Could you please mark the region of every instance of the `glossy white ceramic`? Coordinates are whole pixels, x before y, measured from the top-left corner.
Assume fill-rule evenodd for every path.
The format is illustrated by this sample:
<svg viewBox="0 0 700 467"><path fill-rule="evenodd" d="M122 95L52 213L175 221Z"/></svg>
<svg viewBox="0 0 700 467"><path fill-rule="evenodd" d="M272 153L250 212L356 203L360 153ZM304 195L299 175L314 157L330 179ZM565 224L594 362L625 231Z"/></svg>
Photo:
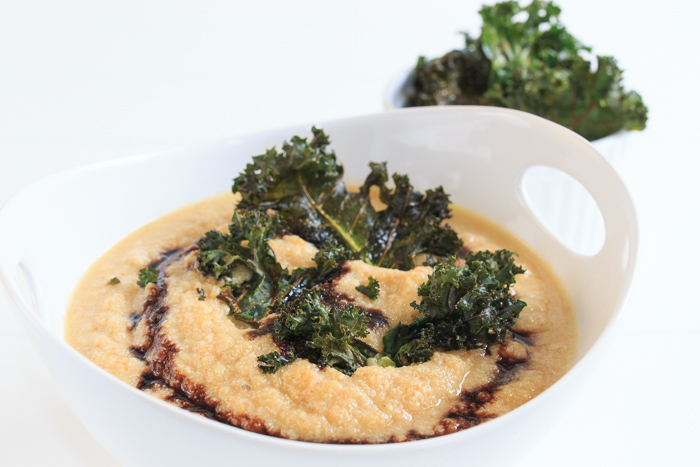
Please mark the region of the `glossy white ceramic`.
<svg viewBox="0 0 700 467"><path fill-rule="evenodd" d="M442 184L455 202L495 220L529 243L551 263L568 287L579 312L580 348L576 366L548 390L511 413L468 430L443 437L393 445L322 445L285 440L247 432L179 410L117 380L69 347L62 339L62 317L72 290L84 270L116 241L140 226L187 203L225 190L250 157L296 134L309 134L309 125L274 130L214 143L203 147L135 157L63 173L33 184L12 198L0 212L0 275L15 303L18 316L77 416L100 442L125 465L283 465L449 465L459 459L478 466L509 465L536 442L565 411L610 338L610 328L625 304L636 264L638 244L637 221L631 199L619 176L588 142L568 130L534 116L504 109L459 107L410 109L319 123L332 136L332 146L346 165L348 178L363 179L369 161L387 160L390 170L409 174L419 190ZM602 213L607 231L604 247L593 257L578 256L558 243L529 210L520 186L523 174L532 165L545 165L560 169L580 181L594 197Z"/></svg>

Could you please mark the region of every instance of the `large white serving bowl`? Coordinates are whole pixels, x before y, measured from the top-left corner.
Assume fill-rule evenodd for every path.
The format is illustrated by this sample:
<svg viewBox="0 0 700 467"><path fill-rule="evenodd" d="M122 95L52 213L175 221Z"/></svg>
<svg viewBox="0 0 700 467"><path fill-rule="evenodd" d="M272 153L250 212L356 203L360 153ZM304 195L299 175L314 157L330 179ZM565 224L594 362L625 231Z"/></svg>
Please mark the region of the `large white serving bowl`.
<svg viewBox="0 0 700 467"><path fill-rule="evenodd" d="M501 224L535 248L557 270L570 292L578 310L580 337L576 366L540 396L502 417L456 434L407 443L380 445L325 445L286 440L249 432L200 417L160 401L118 380L69 347L62 338L62 320L70 294L85 269L121 238L146 223L181 206L228 189L233 178L254 155L295 135L309 135L309 124L234 138L198 148L139 156L62 173L33 184L12 198L0 212L0 275L14 302L21 322L77 416L103 446L125 465L281 465L448 465L457 461L479 466L508 465L533 446L565 410L610 339L610 328L625 304L637 260L638 240L637 221L631 198L616 172L584 139L553 123L521 112L480 107L410 109L316 124L330 133L333 147L345 165L348 178L363 180L369 161L388 161L390 170L408 174L418 189L443 185L454 201ZM594 256L580 256L565 248L541 225L529 208L522 191L522 174L533 165L551 166L570 174L589 190L602 212L606 231L605 246Z"/></svg>

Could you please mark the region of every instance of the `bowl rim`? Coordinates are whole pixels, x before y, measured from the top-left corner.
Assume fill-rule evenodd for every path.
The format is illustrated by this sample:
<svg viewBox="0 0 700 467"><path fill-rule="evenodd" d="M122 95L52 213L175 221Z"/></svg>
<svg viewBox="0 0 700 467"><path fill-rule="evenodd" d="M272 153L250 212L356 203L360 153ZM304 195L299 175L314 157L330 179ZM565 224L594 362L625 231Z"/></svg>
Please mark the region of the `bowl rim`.
<svg viewBox="0 0 700 467"><path fill-rule="evenodd" d="M196 415L145 393L121 380L91 361L49 330L14 287L8 277L9 271L5 271L0 263L0 278L14 304L14 309L26 332L28 326L55 345L67 352L84 368L95 373L101 378L113 382L142 400L178 417L182 417L207 429L215 429L226 436L231 436L259 444L286 449L312 451L335 454L364 452L397 451L405 452L456 443L468 437L475 437L487 431L496 430L518 414L536 409L550 398L544 395L556 392L583 371L603 349L610 340L628 301L638 266L639 238L638 220L633 200L621 178L615 173L630 206L631 236L628 272L618 295L620 299L609 320L586 353L580 356L570 369L556 381L535 397L505 414L470 428L449 434L399 443L353 444L321 443L287 439L253 432L237 427ZM148 152L90 164L61 171L42 178L24 187L9 198L0 209L0 229L9 209L38 187L54 181L116 166L136 164L155 158L166 157L177 153L199 151L248 138L253 138L288 129L292 130L313 124L295 124L256 131L214 140L208 143ZM547 126L551 129L579 139L596 151L589 141L571 130L541 117L525 112L512 109L486 106L455 106L401 107L393 110L334 119L313 123L319 126L356 121L383 115L407 113L445 113L449 112L506 113ZM599 153L597 154L606 164L610 165Z"/></svg>

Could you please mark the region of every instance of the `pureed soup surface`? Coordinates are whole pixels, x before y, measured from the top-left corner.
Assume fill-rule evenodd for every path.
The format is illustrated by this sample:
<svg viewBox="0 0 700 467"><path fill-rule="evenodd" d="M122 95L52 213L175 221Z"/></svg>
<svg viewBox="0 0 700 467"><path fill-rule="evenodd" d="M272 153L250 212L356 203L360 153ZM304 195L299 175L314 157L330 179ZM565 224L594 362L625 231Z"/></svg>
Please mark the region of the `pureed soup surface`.
<svg viewBox="0 0 700 467"><path fill-rule="evenodd" d="M271 375L259 370L257 357L278 350L269 330L257 330L228 316L229 309L218 297L221 283L198 272L195 242L208 231L228 225L235 199L230 193L183 208L139 229L114 246L87 271L74 293L65 317L65 337L68 343L97 364L129 384L180 407L252 431L298 440L337 443L373 443L398 442L452 433L502 415L533 398L555 382L573 365L577 352L577 321L571 298L554 272L534 251L508 231L478 215L457 208L449 223L471 251L506 249L517 252L516 262L527 271L516 276L515 294L526 303L507 341L484 349L435 352L430 361L401 367L363 366L350 377L330 367L321 367L300 358ZM342 300L370 311L372 323L365 341L381 351L383 334L399 323L410 323L418 312L409 305L417 299L417 288L429 278L433 268L425 266L406 271L371 266L360 261L349 261L331 288ZM314 266L315 247L297 236L289 235L268 242L282 265L289 268ZM139 270L149 265L161 269L160 282L141 288L137 284ZM380 295L374 302L354 288L367 283L370 275L380 282ZM120 284L107 284L115 276Z"/></svg>

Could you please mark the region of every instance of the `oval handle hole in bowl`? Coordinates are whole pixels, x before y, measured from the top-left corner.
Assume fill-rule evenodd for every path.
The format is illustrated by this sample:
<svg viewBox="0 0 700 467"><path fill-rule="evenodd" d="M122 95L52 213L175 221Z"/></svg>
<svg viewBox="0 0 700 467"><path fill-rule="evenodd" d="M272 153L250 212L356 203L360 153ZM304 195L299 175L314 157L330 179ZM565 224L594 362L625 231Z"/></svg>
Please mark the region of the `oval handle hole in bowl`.
<svg viewBox="0 0 700 467"><path fill-rule="evenodd" d="M527 169L523 176L521 187L526 201L528 205L537 218L561 243L574 252L581 255L592 256L599 252L605 242L605 230L603 218L598 206L589 192L574 178L562 171L546 166L534 166Z"/></svg>

